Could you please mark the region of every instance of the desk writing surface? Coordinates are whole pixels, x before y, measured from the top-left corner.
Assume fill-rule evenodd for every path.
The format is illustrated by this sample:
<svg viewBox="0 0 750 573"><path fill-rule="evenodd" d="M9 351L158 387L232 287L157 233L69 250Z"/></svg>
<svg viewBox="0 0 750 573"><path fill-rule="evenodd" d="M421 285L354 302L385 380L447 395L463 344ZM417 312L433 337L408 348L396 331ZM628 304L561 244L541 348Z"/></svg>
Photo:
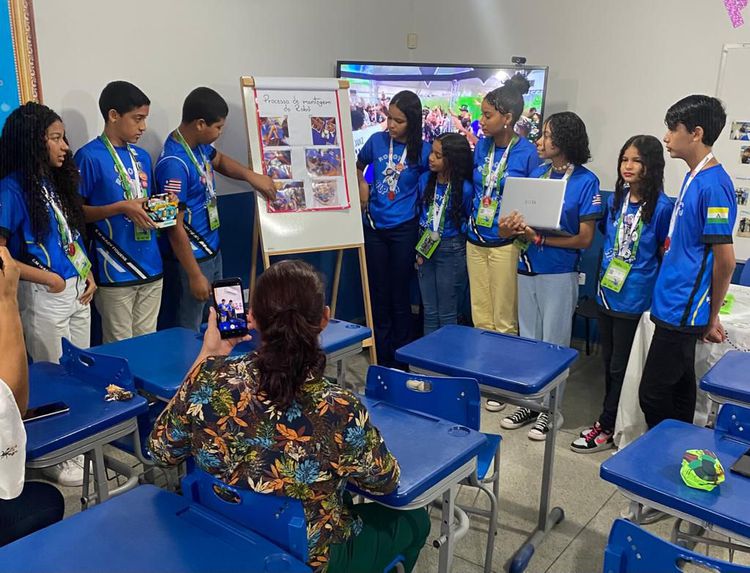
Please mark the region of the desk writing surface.
<svg viewBox="0 0 750 573"><path fill-rule="evenodd" d="M480 384L524 395L537 394L573 363L578 355L576 350L539 341L464 326L450 325L442 328L397 350L396 355L397 359L407 364L446 375L476 378Z"/></svg>
<svg viewBox="0 0 750 573"><path fill-rule="evenodd" d="M187 573L191 572L234 573L241 571L264 571L266 557L270 555L286 555L287 561L283 570L292 573L310 572L309 568L261 537L191 503L182 497L149 485L143 485L19 540L0 549L0 560L3 570L16 572L79 573L174 572Z"/></svg>
<svg viewBox="0 0 750 573"><path fill-rule="evenodd" d="M32 460L72 444L147 411L147 401L142 397L137 395L127 401L108 401L104 399L106 392L103 384L101 389L90 386L67 374L62 366L50 363L40 362L29 365L29 408L60 401L68 405L71 411L46 418L25 423L27 438L27 457Z"/></svg>
<svg viewBox="0 0 750 573"><path fill-rule="evenodd" d="M700 388L705 391L716 396L744 403L750 403L750 353L733 350L726 353L703 377L700 381Z"/></svg>
<svg viewBox="0 0 750 573"><path fill-rule="evenodd" d="M730 468L747 449L749 444L710 429L702 428L674 420L666 420L609 458L600 467L600 477L636 495L695 517L750 539L750 479L731 472ZM689 449L709 449L715 453L725 470L725 482L709 492L688 487L681 479L680 472L682 456Z"/></svg>
<svg viewBox="0 0 750 573"><path fill-rule="evenodd" d="M369 413L371 422L379 429L388 448L398 460L401 470L400 482L396 492L383 496L366 495L372 499L379 500L388 505L396 507L406 505L445 477L465 464L477 455L486 440L483 434L448 421L425 414L403 409L380 400L374 400L359 396Z"/></svg>

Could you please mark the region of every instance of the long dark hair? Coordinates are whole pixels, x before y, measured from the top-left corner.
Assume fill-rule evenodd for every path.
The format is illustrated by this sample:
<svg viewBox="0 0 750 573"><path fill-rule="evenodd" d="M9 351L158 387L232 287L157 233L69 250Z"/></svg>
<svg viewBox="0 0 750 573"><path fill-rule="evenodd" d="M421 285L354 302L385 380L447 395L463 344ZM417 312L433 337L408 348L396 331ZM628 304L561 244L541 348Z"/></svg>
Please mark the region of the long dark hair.
<svg viewBox="0 0 750 573"><path fill-rule="evenodd" d="M407 90L403 90L394 95L389 105L394 105L405 115L407 122L406 147L407 147L407 160L413 165L418 164L421 156L422 148L422 132L423 126L422 105L420 99L414 92Z"/></svg>
<svg viewBox="0 0 750 573"><path fill-rule="evenodd" d="M15 109L7 118L0 137L0 179L16 172L20 174L25 200L31 223L31 227L37 241L43 241L50 230L50 220L47 203L42 193L42 185L44 181L52 183L69 226L82 234L86 231L82 207L82 200L78 190L80 176L73 159L72 152L68 151L61 167L51 167L45 132L55 121L63 121L55 112L46 106L33 102L29 102Z"/></svg>
<svg viewBox="0 0 750 573"><path fill-rule="evenodd" d="M617 217L622 207L622 203L627 193L627 188L620 172L620 166L625 153L631 146L636 148L641 159L643 169L639 186L639 190L643 203L642 218L645 223L650 222L658 200L659 195L663 188L665 162L662 144L656 137L648 135L636 135L628 139L622 147L618 156L616 185L612 209L612 217Z"/></svg>
<svg viewBox="0 0 750 573"><path fill-rule="evenodd" d="M530 87L530 83L526 77L519 72L509 79L501 86L492 90L485 96L485 100L502 114L512 113L513 125L518 121L523 111L524 105L523 95L529 92Z"/></svg>
<svg viewBox="0 0 750 573"><path fill-rule="evenodd" d="M319 378L325 369L326 358L318 343L325 306L325 289L320 276L310 264L300 260L286 260L271 265L260 277L252 296L251 309L257 328L261 335L261 344L256 353L255 364L259 373L259 387L273 404L282 409L289 406L302 386L309 377Z"/></svg>
<svg viewBox="0 0 750 573"><path fill-rule="evenodd" d="M473 168L472 151L466 138L456 133L443 133L434 140L441 143L443 159L450 173L450 181L452 190L449 208L449 213L455 224L460 227L463 217L463 187L464 181L471 178ZM431 172L423 199L424 206L429 207L434 199L437 177L437 173Z"/></svg>

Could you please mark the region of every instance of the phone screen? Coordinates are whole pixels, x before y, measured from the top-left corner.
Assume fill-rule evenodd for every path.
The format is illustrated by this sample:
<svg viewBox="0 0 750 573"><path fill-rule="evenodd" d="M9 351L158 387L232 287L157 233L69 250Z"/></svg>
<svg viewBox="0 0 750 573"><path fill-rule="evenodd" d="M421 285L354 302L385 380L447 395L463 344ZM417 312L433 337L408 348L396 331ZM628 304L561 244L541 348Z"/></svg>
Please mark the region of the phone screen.
<svg viewBox="0 0 750 573"><path fill-rule="evenodd" d="M240 336L244 336L248 331L245 309L243 299L243 291L241 282L238 280L229 284L224 281L219 281L214 284L213 292L217 317L218 328L222 337L226 338Z"/></svg>
<svg viewBox="0 0 750 573"><path fill-rule="evenodd" d="M731 468L731 471L750 478L750 450L748 450L735 462Z"/></svg>
<svg viewBox="0 0 750 573"><path fill-rule="evenodd" d="M44 418L55 415L64 413L69 411L69 407L63 402L56 402L47 404L32 408L27 409L26 413L23 417L23 421L27 422Z"/></svg>

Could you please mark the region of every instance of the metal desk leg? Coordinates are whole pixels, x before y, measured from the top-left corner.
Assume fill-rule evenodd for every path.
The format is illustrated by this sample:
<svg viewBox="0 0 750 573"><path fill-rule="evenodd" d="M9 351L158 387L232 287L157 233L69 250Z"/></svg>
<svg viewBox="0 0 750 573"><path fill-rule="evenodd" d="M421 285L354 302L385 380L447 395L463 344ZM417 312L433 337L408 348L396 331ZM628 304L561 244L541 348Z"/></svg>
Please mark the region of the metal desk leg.
<svg viewBox="0 0 750 573"><path fill-rule="evenodd" d="M555 507L549 510L552 486L554 454L557 431L557 419L559 407L558 400L558 389L554 388L550 393L550 414L552 426L546 439L544 456L538 525L536 529L514 555L511 561L509 569L510 573L520 573L525 570L533 555L537 546L541 543L552 528L564 520L563 508Z"/></svg>
<svg viewBox="0 0 750 573"><path fill-rule="evenodd" d="M337 383L340 388L346 389L346 366L345 361L342 357L342 359L338 360L336 364L337 370Z"/></svg>
<svg viewBox="0 0 750 573"><path fill-rule="evenodd" d="M94 448L94 476L96 487L97 503L102 503L108 500L109 496L107 477L102 445L99 445Z"/></svg>
<svg viewBox="0 0 750 573"><path fill-rule="evenodd" d="M454 552L455 539L453 525L455 503L458 487L454 484L450 489L443 493L442 502L441 537L432 543L435 547L439 547L439 564L438 573L450 573L452 570L452 563Z"/></svg>

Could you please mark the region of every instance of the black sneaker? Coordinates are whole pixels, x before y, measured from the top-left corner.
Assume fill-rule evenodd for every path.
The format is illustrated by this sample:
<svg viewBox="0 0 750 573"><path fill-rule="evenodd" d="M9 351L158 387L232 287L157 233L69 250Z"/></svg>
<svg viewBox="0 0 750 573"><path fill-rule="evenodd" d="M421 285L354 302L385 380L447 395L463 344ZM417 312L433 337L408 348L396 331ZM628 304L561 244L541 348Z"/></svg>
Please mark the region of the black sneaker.
<svg viewBox="0 0 750 573"><path fill-rule="evenodd" d="M528 432L528 436L531 440L540 441L545 440L551 428L550 420L551 416L547 411L539 414L533 426ZM556 422L556 426L558 429L562 426L563 420L562 414L558 412L558 417Z"/></svg>
<svg viewBox="0 0 750 573"><path fill-rule="evenodd" d="M530 409L525 407L518 407L515 412L501 420L501 427L507 429L516 429L533 422L538 415Z"/></svg>

